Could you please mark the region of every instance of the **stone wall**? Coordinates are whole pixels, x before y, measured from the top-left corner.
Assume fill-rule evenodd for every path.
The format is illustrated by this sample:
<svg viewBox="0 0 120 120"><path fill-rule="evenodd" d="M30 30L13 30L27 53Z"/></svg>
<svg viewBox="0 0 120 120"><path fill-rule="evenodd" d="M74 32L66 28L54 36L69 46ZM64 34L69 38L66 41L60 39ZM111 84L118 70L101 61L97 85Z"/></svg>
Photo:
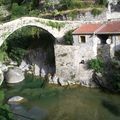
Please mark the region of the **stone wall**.
<svg viewBox="0 0 120 120"><path fill-rule="evenodd" d="M89 86L93 87L94 85L92 81L92 70L89 70L87 67L87 61L92 58L96 58L95 57L93 53L93 49L90 47L84 45L78 46L74 45L76 46L63 45L65 46L57 45L55 45L55 49L56 65L56 75L59 79L60 83L62 80L63 85L67 83L70 84L80 84L84 86L91 87ZM82 61L83 60L85 61Z"/></svg>

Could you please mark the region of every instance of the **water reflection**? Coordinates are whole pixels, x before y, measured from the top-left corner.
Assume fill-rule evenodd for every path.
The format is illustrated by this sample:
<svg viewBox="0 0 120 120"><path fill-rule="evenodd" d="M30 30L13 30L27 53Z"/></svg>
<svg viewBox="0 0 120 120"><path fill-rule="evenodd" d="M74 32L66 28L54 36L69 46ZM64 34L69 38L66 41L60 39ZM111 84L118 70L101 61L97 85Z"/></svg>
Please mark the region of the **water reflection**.
<svg viewBox="0 0 120 120"><path fill-rule="evenodd" d="M15 120L42 120L46 118L48 114L48 111L47 111L36 106L32 107L31 109L27 109L23 106L19 104L11 104L10 107L11 105L12 112L16 114L17 115L14 115Z"/></svg>

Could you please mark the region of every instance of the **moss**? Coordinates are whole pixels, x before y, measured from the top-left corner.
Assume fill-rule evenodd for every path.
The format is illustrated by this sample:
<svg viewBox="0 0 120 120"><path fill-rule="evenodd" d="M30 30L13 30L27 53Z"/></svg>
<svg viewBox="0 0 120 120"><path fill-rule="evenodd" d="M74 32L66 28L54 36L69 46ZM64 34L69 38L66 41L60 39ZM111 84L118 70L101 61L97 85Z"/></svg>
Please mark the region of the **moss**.
<svg viewBox="0 0 120 120"><path fill-rule="evenodd" d="M46 22L45 24L52 27L53 28L55 28L59 30L66 25L64 24L66 23L61 23L49 21L50 22Z"/></svg>

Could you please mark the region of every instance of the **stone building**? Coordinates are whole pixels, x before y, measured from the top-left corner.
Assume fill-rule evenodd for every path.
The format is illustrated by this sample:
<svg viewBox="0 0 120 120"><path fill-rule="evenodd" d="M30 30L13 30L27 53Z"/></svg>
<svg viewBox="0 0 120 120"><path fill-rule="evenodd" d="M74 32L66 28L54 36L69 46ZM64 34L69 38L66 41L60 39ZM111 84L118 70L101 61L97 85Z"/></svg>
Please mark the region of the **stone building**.
<svg viewBox="0 0 120 120"><path fill-rule="evenodd" d="M96 57L98 54L98 48L102 47L103 50L103 47L104 47L106 53L110 54L109 55L109 57L114 57L114 52L118 50L120 50L120 21L109 21L105 23L97 23L91 24L93 23L84 24L82 25L73 32L73 42L74 40L73 45L77 46L76 45L81 47L81 52L82 50L83 52L82 47L86 48L86 52L83 53L81 57L84 56L84 60L87 60L92 57ZM89 55L88 53L89 50ZM105 48L104 46L106 46ZM103 54L105 54L104 52ZM107 49L108 48L110 49Z"/></svg>
<svg viewBox="0 0 120 120"><path fill-rule="evenodd" d="M88 69L88 63L87 65L88 60L90 60L95 58L98 56L102 57L105 61L106 62L107 62L111 59L110 58L114 57L114 52L118 50L120 50L120 21L107 21L109 22L101 23L91 23L81 24L79 28L76 29L73 33L73 45L57 45L55 46L56 66L56 75L59 79L59 82L63 84L61 85L72 84L80 84L83 86L90 87L94 87L95 85L92 78L93 72L92 70ZM56 81L54 80L53 80L54 82Z"/></svg>

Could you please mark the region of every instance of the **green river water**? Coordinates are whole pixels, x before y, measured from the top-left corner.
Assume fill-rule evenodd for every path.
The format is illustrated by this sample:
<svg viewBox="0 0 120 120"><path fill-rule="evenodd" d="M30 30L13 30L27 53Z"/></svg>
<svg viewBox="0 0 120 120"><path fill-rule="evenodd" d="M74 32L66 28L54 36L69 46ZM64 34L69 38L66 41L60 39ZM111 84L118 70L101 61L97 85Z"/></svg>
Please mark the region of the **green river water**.
<svg viewBox="0 0 120 120"><path fill-rule="evenodd" d="M98 89L92 89L78 86L66 87L62 87L58 86L48 85L44 88L39 88L39 82L35 82L30 82L28 86L24 81L22 84L11 87L6 89L7 99L12 96L14 96L18 95L23 97L27 99L24 103L11 105L11 108L13 112L32 118L34 118L34 120L120 120L120 95L112 94L103 92ZM29 120L29 119L15 115L15 120Z"/></svg>

